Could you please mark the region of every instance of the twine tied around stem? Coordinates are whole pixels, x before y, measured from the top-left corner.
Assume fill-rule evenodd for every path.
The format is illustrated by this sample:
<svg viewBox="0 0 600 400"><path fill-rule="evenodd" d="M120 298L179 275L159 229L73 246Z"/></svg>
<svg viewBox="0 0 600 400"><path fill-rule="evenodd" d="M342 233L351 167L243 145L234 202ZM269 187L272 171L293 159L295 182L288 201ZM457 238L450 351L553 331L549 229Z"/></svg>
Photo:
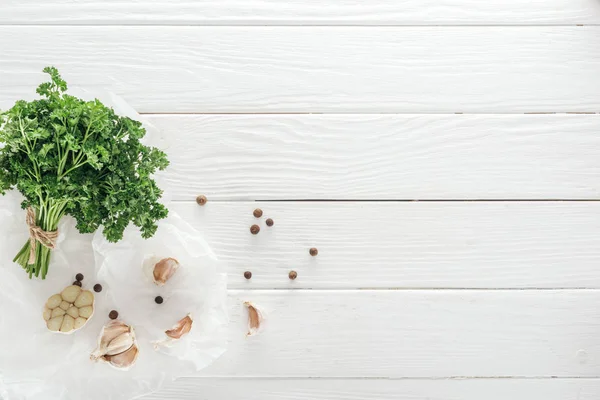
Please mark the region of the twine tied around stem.
<svg viewBox="0 0 600 400"><path fill-rule="evenodd" d="M36 224L36 219L35 210L31 207L27 207L26 222L29 228L30 244L30 252L28 264L33 264L36 259L36 242L39 242L43 246L52 250L54 250L56 246L56 242L58 238L59 234L58 230L50 232L44 230Z"/></svg>

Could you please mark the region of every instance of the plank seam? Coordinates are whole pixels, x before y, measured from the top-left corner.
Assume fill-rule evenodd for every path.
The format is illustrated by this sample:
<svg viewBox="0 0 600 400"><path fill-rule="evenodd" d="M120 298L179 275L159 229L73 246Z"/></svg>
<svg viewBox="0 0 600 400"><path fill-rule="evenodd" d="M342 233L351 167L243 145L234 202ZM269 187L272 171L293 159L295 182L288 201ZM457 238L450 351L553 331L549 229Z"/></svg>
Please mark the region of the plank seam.
<svg viewBox="0 0 600 400"><path fill-rule="evenodd" d="M546 202L549 203L561 202L568 203L576 203L581 202L585 203L594 202L599 202L600 199L234 199L230 200L214 199L208 199L213 203L240 203L245 202L249 203L260 202L267 202L271 203L282 202L304 202L327 203L345 202L366 203L391 203L395 202L400 203L455 203L459 202L470 203L517 203L521 202L542 203ZM179 199L173 199L172 202L177 203L195 203L195 200Z"/></svg>
<svg viewBox="0 0 600 400"><path fill-rule="evenodd" d="M237 291L309 291L313 292L326 291L422 291L473 291L471 292L483 291L487 292L492 291L522 292L531 291L598 291L600 288L592 287L354 287L320 287L316 288L304 287L299 288L289 287L258 287L250 288L232 287L228 289L230 292Z"/></svg>
<svg viewBox="0 0 600 400"><path fill-rule="evenodd" d="M398 381L413 381L458 380L559 380L563 379L592 380L600 379L600 376L555 376L551 375L547 376L441 376L393 377L368 377L354 376L314 377L310 376L304 377L293 376L287 377L276 376L272 377L266 376L254 376L250 375L238 376L214 375L205 375L198 377L182 377L176 381L186 380L209 379L232 380L246 380L250 379L257 380L375 380Z"/></svg>
<svg viewBox="0 0 600 400"><path fill-rule="evenodd" d="M126 23L122 24L100 23L28 23L21 21L16 22L1 22L0 26L21 27L201 27L220 27L224 28L233 27L243 27L254 28L264 27L287 28L303 28L320 27L343 28L351 27L356 28L427 28L432 27L455 28L464 28L475 27L479 28L516 27L532 28L545 27L573 27L600 26L600 23L576 24L554 24L550 23L546 24L369 24L361 23L351 24L347 23L343 24L338 24L331 21L327 21L320 23L301 23L279 24L271 24L258 22L254 23L244 23L236 24L235 21L221 21L213 23L207 22L195 24L151 23Z"/></svg>
<svg viewBox="0 0 600 400"><path fill-rule="evenodd" d="M282 292L289 291L322 292L329 291L354 293L363 292L390 292L403 291L408 292L413 291L417 292L428 291L441 291L450 292L454 291L459 292L470 291L493 292L513 292L540 291L571 292L579 294L586 292L599 292L600 288L573 288L569 287L563 288L443 288L399 288L395 289L381 288L365 288L361 289L341 288L333 288L329 289L323 288L280 288L256 288L252 289L240 288L232 288L228 289L228 294L241 294L248 291L259 292Z"/></svg>
<svg viewBox="0 0 600 400"><path fill-rule="evenodd" d="M422 112L418 113L412 112L362 112L345 112L341 111L331 112L227 112L222 111L218 112L140 112L139 115L150 116L201 116L205 115L209 116L246 115L274 116L299 115L304 115L308 116L313 115L333 116L338 115L342 116L353 115L395 115L404 116L408 115L417 116L429 115L436 116L461 115L469 116L470 115L488 115L492 116L499 115L593 115L600 114L600 112L582 111L559 111L537 112L458 112Z"/></svg>

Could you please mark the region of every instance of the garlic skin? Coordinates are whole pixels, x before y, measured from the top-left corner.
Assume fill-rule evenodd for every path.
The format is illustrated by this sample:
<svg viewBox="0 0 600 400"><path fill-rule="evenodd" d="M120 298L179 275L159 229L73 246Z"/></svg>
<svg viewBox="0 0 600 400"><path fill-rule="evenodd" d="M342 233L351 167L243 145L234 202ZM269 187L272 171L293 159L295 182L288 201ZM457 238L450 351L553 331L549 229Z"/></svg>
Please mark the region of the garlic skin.
<svg viewBox="0 0 600 400"><path fill-rule="evenodd" d="M98 346L96 350L90 354L90 359L94 361L103 361L108 363L113 367L122 370L127 370L132 367L135 363L139 354L135 333L132 327L119 320L110 320L103 328L98 340Z"/></svg>
<svg viewBox="0 0 600 400"><path fill-rule="evenodd" d="M179 262L174 258L166 258L159 261L154 265L153 272L153 277L154 283L160 286L165 285L168 280L173 276L179 267Z"/></svg>
<svg viewBox="0 0 600 400"><path fill-rule="evenodd" d="M155 341L153 342L155 350L162 346L167 347L171 347L176 341L180 339L191 331L193 323L193 319L191 314L187 314L185 317L180 320L170 329L165 331L167 338L162 340Z"/></svg>
<svg viewBox="0 0 600 400"><path fill-rule="evenodd" d="M265 318L264 313L257 305L247 301L243 303L248 308L248 331L246 336L252 336L258 334L261 330Z"/></svg>

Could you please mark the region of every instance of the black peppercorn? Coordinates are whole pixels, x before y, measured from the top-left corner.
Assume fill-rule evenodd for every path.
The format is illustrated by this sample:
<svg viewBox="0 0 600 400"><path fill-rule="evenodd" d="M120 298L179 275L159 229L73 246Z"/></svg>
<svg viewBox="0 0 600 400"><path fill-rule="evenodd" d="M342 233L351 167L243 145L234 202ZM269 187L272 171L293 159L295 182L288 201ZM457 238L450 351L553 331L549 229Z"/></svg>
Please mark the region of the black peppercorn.
<svg viewBox="0 0 600 400"><path fill-rule="evenodd" d="M201 205L199 206L204 206L207 202L207 197L203 195L198 195L196 199L197 204Z"/></svg>
<svg viewBox="0 0 600 400"><path fill-rule="evenodd" d="M292 270L292 271L289 272L289 279L294 280L297 278L297 272Z"/></svg>
<svg viewBox="0 0 600 400"><path fill-rule="evenodd" d="M73 285L77 286L82 287L82 285L81 281L75 281L74 280Z"/></svg>
<svg viewBox="0 0 600 400"><path fill-rule="evenodd" d="M250 232L254 235L258 234L260 231L260 227L257 225L252 225L250 229Z"/></svg>
<svg viewBox="0 0 600 400"><path fill-rule="evenodd" d="M84 278L83 274L79 273L77 274L76 275L76 280L78 281L82 281Z"/></svg>
<svg viewBox="0 0 600 400"><path fill-rule="evenodd" d="M248 271L244 272L244 277L247 279L251 279L252 277L252 272Z"/></svg>
<svg viewBox="0 0 600 400"><path fill-rule="evenodd" d="M155 298L155 302L158 304L162 304L164 300L162 296L158 296Z"/></svg>
<svg viewBox="0 0 600 400"><path fill-rule="evenodd" d="M310 255L313 256L313 257L318 255L318 249L316 248L311 248L309 251Z"/></svg>
<svg viewBox="0 0 600 400"><path fill-rule="evenodd" d="M270 227L274 225L274 223L273 219L269 218L265 221L266 223L266 225Z"/></svg>
<svg viewBox="0 0 600 400"><path fill-rule="evenodd" d="M103 288L102 287L100 284L95 284L93 288L95 292L99 293L100 292L101 292Z"/></svg>
<svg viewBox="0 0 600 400"><path fill-rule="evenodd" d="M110 319L114 320L118 318L119 314L116 310L112 310L111 312L110 310L109 317Z"/></svg>
<svg viewBox="0 0 600 400"><path fill-rule="evenodd" d="M253 213L254 217L258 218L262 217L263 213L264 212L260 209L258 208L253 211Z"/></svg>

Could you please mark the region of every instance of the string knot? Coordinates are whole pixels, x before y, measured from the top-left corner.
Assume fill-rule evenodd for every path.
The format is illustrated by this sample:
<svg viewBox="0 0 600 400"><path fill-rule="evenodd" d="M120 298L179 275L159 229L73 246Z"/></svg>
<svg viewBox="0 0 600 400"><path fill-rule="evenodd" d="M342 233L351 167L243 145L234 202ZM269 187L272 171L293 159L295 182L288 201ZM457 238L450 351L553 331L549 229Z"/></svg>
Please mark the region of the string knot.
<svg viewBox="0 0 600 400"><path fill-rule="evenodd" d="M36 242L39 242L43 246L52 250L55 250L57 240L59 235L58 230L50 232L44 230L36 224L36 219L35 210L31 207L27 207L26 222L29 228L30 244L30 254L28 264L33 264L36 259Z"/></svg>

